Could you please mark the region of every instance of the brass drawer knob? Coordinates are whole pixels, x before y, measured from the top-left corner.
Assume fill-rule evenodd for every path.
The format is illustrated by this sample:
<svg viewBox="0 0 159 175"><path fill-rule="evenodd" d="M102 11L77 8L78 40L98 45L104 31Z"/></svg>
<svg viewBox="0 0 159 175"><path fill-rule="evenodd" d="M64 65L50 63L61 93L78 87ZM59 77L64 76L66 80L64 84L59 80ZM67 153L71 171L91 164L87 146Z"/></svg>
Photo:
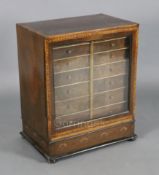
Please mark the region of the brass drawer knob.
<svg viewBox="0 0 159 175"><path fill-rule="evenodd" d="M109 114L112 115L113 113L112 109L111 111L110 109Z"/></svg>
<svg viewBox="0 0 159 175"><path fill-rule="evenodd" d="M100 135L101 139L102 138L108 137L109 133L107 132L102 132Z"/></svg>
<svg viewBox="0 0 159 175"><path fill-rule="evenodd" d="M109 84L110 86L114 84L114 82L113 81L109 81Z"/></svg>
<svg viewBox="0 0 159 175"><path fill-rule="evenodd" d="M110 67L109 70L111 72L114 70Z"/></svg>
<svg viewBox="0 0 159 175"><path fill-rule="evenodd" d="M67 143L61 143L58 147L59 150L61 150L67 147Z"/></svg>
<svg viewBox="0 0 159 175"><path fill-rule="evenodd" d="M120 131L121 132L125 132L129 129L125 126L121 128Z"/></svg>
<svg viewBox="0 0 159 175"><path fill-rule="evenodd" d="M111 44L112 47L115 47L116 45L113 41Z"/></svg>
<svg viewBox="0 0 159 175"><path fill-rule="evenodd" d="M68 75L68 80L71 80L72 76L71 78L71 75Z"/></svg>
<svg viewBox="0 0 159 175"><path fill-rule="evenodd" d="M114 54L112 53L110 53L110 58L114 58Z"/></svg>
<svg viewBox="0 0 159 175"><path fill-rule="evenodd" d="M66 50L67 55L68 54L71 54L72 52L72 50L68 49L70 50Z"/></svg>
<svg viewBox="0 0 159 175"><path fill-rule="evenodd" d="M86 137L84 137L80 139L80 143L87 143L88 142L88 138Z"/></svg>
<svg viewBox="0 0 159 175"><path fill-rule="evenodd" d="M68 66L70 66L70 61L69 61L65 64Z"/></svg>
<svg viewBox="0 0 159 175"><path fill-rule="evenodd" d="M68 88L66 92L68 95L70 94L70 90Z"/></svg>
<svg viewBox="0 0 159 175"><path fill-rule="evenodd" d="M70 104L67 104L66 107L68 110L70 108Z"/></svg>
<svg viewBox="0 0 159 175"><path fill-rule="evenodd" d="M111 95L110 94L109 99L113 99L113 96Z"/></svg>

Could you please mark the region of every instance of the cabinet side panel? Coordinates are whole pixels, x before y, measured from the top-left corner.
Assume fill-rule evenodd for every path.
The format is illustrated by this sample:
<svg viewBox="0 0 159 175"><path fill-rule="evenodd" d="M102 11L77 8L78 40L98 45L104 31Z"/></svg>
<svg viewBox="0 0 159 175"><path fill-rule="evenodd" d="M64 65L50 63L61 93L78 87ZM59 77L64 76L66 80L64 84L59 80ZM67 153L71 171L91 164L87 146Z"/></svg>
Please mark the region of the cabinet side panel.
<svg viewBox="0 0 159 175"><path fill-rule="evenodd" d="M44 40L42 37L35 33L33 33L24 28L19 25L17 25L17 40L18 48L19 70L20 82L21 104L21 111L22 115L23 127L24 132L28 132L26 128L29 128L35 136L35 133L45 139L47 139L47 120L45 102L45 85L44 80L45 82L44 73Z"/></svg>

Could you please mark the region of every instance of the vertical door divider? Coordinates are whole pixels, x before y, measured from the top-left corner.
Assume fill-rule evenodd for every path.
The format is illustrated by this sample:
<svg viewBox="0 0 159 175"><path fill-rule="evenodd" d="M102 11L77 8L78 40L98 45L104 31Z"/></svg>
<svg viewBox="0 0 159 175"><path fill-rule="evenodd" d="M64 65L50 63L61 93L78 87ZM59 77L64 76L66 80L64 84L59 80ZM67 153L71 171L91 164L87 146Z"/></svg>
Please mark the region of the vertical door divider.
<svg viewBox="0 0 159 175"><path fill-rule="evenodd" d="M93 73L94 59L94 45L93 41L91 41L90 46L90 119L93 119Z"/></svg>

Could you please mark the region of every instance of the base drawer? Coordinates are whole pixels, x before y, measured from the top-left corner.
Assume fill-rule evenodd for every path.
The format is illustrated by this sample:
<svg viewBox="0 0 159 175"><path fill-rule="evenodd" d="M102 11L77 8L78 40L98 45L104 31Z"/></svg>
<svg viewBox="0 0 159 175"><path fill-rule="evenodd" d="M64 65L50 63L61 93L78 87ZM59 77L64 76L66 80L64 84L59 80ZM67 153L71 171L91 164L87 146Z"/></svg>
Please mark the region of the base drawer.
<svg viewBox="0 0 159 175"><path fill-rule="evenodd" d="M100 130L80 136L78 136L78 137L65 140L50 144L50 155L54 157L62 156L65 155L88 148L105 143L115 140L121 139L122 138L126 138L132 136L134 133L134 124L132 123L127 123L125 124L121 124L113 127Z"/></svg>

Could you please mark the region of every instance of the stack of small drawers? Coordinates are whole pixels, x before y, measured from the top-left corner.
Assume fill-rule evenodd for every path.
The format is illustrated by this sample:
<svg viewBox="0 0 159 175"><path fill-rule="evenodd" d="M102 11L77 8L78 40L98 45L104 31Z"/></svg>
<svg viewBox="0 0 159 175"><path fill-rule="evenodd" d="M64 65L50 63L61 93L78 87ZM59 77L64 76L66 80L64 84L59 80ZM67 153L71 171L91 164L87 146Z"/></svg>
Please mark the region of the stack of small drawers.
<svg viewBox="0 0 159 175"><path fill-rule="evenodd" d="M123 113L128 111L128 94L129 86L128 88L129 80L129 61L130 57L129 48L130 42L129 37L123 36L116 38L111 38L107 39L88 42L84 42L67 45L55 46L53 48L54 69L55 104L56 128L59 128L81 123L81 122L104 117L109 117L118 114Z"/></svg>

